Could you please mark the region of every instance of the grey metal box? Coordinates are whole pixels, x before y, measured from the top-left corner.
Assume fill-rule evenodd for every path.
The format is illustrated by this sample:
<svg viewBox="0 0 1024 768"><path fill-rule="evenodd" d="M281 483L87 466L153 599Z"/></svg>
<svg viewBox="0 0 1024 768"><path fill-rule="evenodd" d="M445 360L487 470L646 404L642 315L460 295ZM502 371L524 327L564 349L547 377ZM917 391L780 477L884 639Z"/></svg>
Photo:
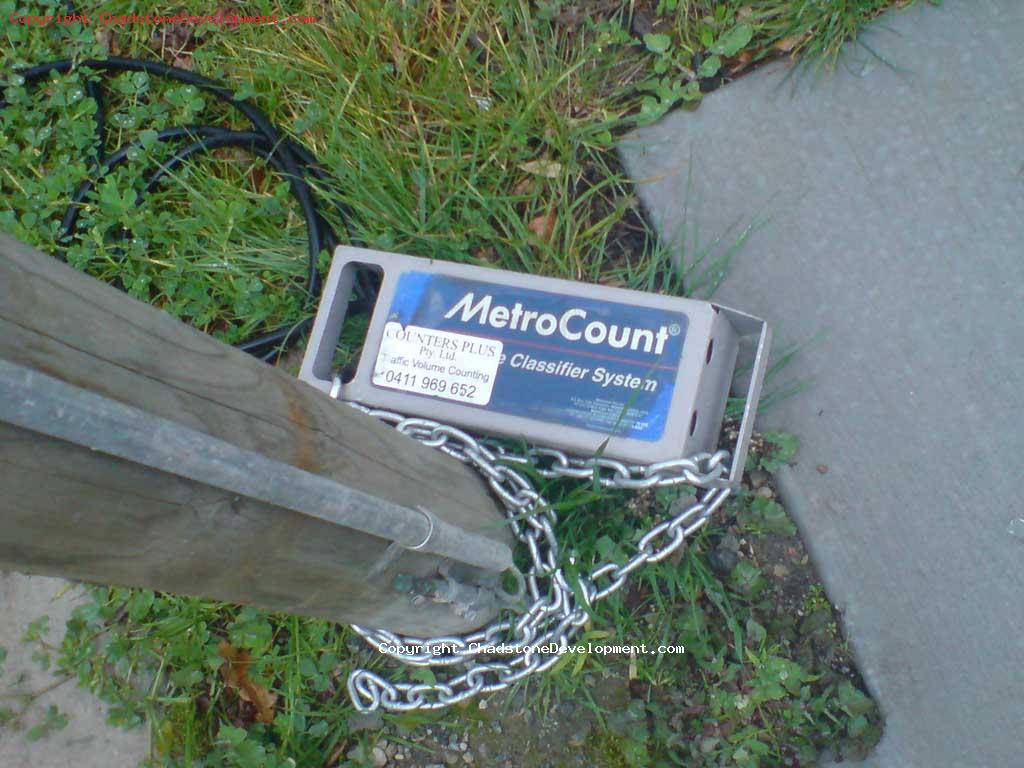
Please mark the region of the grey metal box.
<svg viewBox="0 0 1024 768"><path fill-rule="evenodd" d="M757 347L731 480L739 478L764 372L771 332L763 320L713 303L342 246L336 249L299 377L326 392L367 405L455 424L476 432L515 438L584 455L600 454L627 462L650 463L683 457L716 448L742 336L756 335ZM350 381L340 383L332 364L358 267L381 272L381 288L358 367Z"/></svg>

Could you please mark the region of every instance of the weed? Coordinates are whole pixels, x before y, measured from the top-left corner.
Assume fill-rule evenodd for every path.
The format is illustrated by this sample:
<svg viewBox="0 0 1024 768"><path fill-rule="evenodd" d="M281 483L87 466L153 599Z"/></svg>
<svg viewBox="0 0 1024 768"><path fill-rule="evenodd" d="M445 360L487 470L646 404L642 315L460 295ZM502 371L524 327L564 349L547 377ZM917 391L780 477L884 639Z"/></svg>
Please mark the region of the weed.
<svg viewBox="0 0 1024 768"><path fill-rule="evenodd" d="M27 731L26 738L30 741L38 741L48 737L54 732L62 730L68 725L68 718L54 705L50 705L46 708L43 721L35 725Z"/></svg>
<svg viewBox="0 0 1024 768"><path fill-rule="evenodd" d="M746 467L747 471L758 469L770 474L774 474L784 465L792 461L799 449L799 440L794 434L783 432L767 432L752 442L748 453Z"/></svg>

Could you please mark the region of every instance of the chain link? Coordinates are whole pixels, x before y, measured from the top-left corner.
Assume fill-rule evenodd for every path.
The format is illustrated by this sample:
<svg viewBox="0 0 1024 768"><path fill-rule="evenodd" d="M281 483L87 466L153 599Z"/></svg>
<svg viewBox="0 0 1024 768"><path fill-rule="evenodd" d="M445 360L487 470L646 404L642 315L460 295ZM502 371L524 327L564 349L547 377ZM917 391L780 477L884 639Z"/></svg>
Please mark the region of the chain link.
<svg viewBox="0 0 1024 768"><path fill-rule="evenodd" d="M353 630L381 653L407 665L464 668L452 677L432 683L392 682L369 669L356 669L349 675L348 691L357 709L364 712L382 708L391 711L444 708L483 693L497 692L528 676L548 670L563 656L575 635L588 620L591 606L620 589L633 571L671 556L726 500L731 492L723 482L728 473L729 453L725 450L646 465L631 465L604 457L580 458L552 448L532 448L522 453L513 453L492 440L476 438L454 426L348 402L352 407L394 426L400 432L476 468L504 505L506 517L516 539L528 549L531 564L524 577L531 605L517 618L496 621L479 631L461 636L419 638L353 625ZM660 522L640 538L634 555L625 564L605 563L579 577L575 592L560 565L559 548L554 530L558 518L524 473L515 467L527 468L545 478L595 479L601 487L631 490L687 484L705 489L698 501L669 519ZM493 660L495 646L514 650L508 659Z"/></svg>

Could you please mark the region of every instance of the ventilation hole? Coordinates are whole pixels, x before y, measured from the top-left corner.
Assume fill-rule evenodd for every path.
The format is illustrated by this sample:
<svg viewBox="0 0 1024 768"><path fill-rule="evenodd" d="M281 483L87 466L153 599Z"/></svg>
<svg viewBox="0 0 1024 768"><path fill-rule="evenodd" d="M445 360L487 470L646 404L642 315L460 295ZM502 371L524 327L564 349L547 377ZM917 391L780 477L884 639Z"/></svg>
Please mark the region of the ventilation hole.
<svg viewBox="0 0 1024 768"><path fill-rule="evenodd" d="M336 346L334 365L339 365L338 354L343 351L347 359L336 373L344 385L353 381L358 371L362 349L369 323L377 304L383 273L379 267L354 263L345 267L356 271L353 277L353 287L348 303L342 329ZM341 340L342 336L354 339L343 347Z"/></svg>
<svg viewBox="0 0 1024 768"><path fill-rule="evenodd" d="M706 355L706 364L710 364L713 356L714 345L714 341L715 340L711 339L708 345Z"/></svg>
<svg viewBox="0 0 1024 768"><path fill-rule="evenodd" d="M690 424L689 433L692 436L695 432L697 427L698 419L698 414L695 410L692 415Z"/></svg>
<svg viewBox="0 0 1024 768"><path fill-rule="evenodd" d="M356 358L343 366L340 372L340 378L344 384L348 384L354 379L358 369L359 357L357 354Z"/></svg>

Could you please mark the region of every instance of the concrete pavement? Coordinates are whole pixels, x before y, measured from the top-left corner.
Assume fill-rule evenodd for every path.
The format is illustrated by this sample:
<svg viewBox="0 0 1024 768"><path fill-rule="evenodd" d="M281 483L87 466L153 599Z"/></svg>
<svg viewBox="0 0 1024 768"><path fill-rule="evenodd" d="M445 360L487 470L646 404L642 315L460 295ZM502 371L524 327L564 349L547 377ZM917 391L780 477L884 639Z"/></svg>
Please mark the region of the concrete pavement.
<svg viewBox="0 0 1024 768"><path fill-rule="evenodd" d="M0 765L4 768L135 768L148 754L148 735L144 728L127 731L106 725L106 706L88 691L76 687L76 682L71 680L54 688L36 699L20 719L20 725L0 725ZM51 632L45 638L52 645L59 645L66 622L79 598L79 589L60 579L0 572L0 604L2 611L0 622L0 646L7 651L7 658L0 667L0 708L22 709L20 695L48 689L60 680L31 660L33 647L22 642L21 638L28 624L44 616L49 616ZM67 719L67 726L37 741L28 741L25 732L45 720L45 710L53 704Z"/></svg>
<svg viewBox="0 0 1024 768"><path fill-rule="evenodd" d="M781 476L782 490L833 599L844 613L847 634L868 684L887 718L887 730L871 762L893 768L1022 766L1020 730L1024 717L1024 538L1011 533L1024 513L1020 480L1024 473L1024 8L1019 0L949 0L889 13L863 34L863 45L849 45L835 73L816 77L775 63L709 95L695 113L678 112L624 140L620 152L662 236L682 243L683 211L708 239L737 223L762 222L740 253L716 298L773 322L778 345L804 343L788 374L808 387L764 415L763 424L795 431L803 441L798 463Z"/></svg>

